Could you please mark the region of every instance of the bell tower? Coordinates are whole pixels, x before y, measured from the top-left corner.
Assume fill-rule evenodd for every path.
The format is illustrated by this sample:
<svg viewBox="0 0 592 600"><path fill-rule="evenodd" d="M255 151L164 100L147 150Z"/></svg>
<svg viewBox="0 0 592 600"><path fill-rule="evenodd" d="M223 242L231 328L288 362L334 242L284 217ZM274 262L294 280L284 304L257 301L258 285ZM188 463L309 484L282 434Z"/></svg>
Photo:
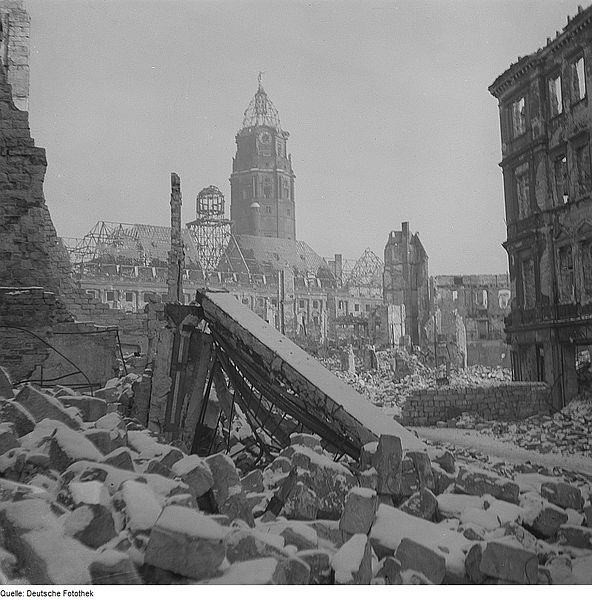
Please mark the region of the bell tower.
<svg viewBox="0 0 592 600"><path fill-rule="evenodd" d="M258 80L258 89L245 112L242 127L236 136L237 151L233 161L233 171L230 178L231 188L231 217L234 233L295 240L295 227L294 176L291 163L291 157L287 152L287 141L290 133L281 129L278 112L268 97L262 85L260 72Z"/></svg>

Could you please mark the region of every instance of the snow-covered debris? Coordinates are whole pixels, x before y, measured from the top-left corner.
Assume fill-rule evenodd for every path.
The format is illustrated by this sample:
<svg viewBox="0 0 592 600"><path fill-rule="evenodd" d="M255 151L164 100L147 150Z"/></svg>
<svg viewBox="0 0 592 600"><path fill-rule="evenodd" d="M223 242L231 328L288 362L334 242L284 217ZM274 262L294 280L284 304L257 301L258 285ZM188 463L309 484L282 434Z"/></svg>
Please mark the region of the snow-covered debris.
<svg viewBox="0 0 592 600"><path fill-rule="evenodd" d="M349 584L368 585L372 577L371 558L371 548L367 536L363 534L355 534L342 546L334 556L331 563L335 574L335 582L338 584Z"/></svg>
<svg viewBox="0 0 592 600"><path fill-rule="evenodd" d="M158 520L152 529L144 558L145 563L188 577L199 579L213 577L224 560L225 555L224 538L228 530L219 525L209 517L197 511L188 508L177 506L168 506L162 512Z"/></svg>

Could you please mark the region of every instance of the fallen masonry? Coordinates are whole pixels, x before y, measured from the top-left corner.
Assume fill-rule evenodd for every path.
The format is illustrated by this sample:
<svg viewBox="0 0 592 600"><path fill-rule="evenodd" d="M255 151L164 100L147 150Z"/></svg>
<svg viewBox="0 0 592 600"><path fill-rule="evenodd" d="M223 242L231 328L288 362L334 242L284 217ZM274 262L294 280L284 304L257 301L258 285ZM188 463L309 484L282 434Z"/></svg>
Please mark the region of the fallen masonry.
<svg viewBox="0 0 592 600"><path fill-rule="evenodd" d="M4 582L40 584L377 584L434 583L592 584L591 482L518 469L508 471L465 460L438 448L408 449L396 435L384 434L364 445L358 459L346 456L339 461L322 447L322 438L306 433L293 433L287 446L272 461L261 461L259 468L240 469L224 451L203 458L184 452L130 418L116 414L122 403L115 392L105 399L101 409L62 388L44 389L31 386L3 389L0 403L21 424L25 415L27 428L5 419L3 427L4 452L0 457L0 568ZM111 430L120 446L112 452L92 433Z"/></svg>

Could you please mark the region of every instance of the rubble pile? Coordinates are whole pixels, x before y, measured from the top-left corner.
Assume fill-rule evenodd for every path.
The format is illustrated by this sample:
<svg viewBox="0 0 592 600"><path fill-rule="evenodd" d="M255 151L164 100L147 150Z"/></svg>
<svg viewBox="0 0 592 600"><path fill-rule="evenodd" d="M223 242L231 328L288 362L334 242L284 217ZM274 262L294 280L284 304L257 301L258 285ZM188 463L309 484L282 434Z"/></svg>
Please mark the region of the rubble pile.
<svg viewBox="0 0 592 600"><path fill-rule="evenodd" d="M480 419L476 414L463 413L459 418L437 424L438 426L474 430L494 438L512 443L526 449L544 453L579 454L592 456L592 441L589 434L592 429L592 394L588 392L579 396L567 405L564 409L549 416L535 415L518 422L512 422Z"/></svg>
<svg viewBox="0 0 592 600"><path fill-rule="evenodd" d="M375 405L388 408L389 414L399 415L402 406L412 391L434 387L437 375L436 369L425 365L419 357L401 348L377 351L378 369L366 369L362 360L356 360L356 373L343 370L338 359L332 357L320 359L324 366L368 398ZM495 386L511 381L511 370L500 367L486 367L479 364L462 370L455 370L451 372L447 389L458 389L470 387L480 387Z"/></svg>
<svg viewBox="0 0 592 600"><path fill-rule="evenodd" d="M318 436L293 433L290 444L265 468L241 472L230 457L222 452L205 458L186 454L121 414L115 385L92 396L82 396L62 386L42 391L28 384L15 390L4 377L0 384L1 429L0 434L0 577L4 583L60 584L89 584L176 583L225 584L592 583L592 511L589 485L534 473L516 473L512 479L458 460L447 450L405 451L398 436L385 436L363 447L359 461L336 462L322 447Z"/></svg>

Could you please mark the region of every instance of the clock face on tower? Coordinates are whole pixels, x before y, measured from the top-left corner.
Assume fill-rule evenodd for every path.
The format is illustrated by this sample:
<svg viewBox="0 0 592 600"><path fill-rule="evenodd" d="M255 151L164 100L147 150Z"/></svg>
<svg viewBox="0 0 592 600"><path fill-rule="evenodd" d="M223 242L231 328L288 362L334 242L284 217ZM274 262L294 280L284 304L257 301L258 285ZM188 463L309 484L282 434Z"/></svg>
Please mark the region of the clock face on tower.
<svg viewBox="0 0 592 600"><path fill-rule="evenodd" d="M266 144L270 143L271 139L271 137L269 133L265 131L259 134L259 141L262 143Z"/></svg>

